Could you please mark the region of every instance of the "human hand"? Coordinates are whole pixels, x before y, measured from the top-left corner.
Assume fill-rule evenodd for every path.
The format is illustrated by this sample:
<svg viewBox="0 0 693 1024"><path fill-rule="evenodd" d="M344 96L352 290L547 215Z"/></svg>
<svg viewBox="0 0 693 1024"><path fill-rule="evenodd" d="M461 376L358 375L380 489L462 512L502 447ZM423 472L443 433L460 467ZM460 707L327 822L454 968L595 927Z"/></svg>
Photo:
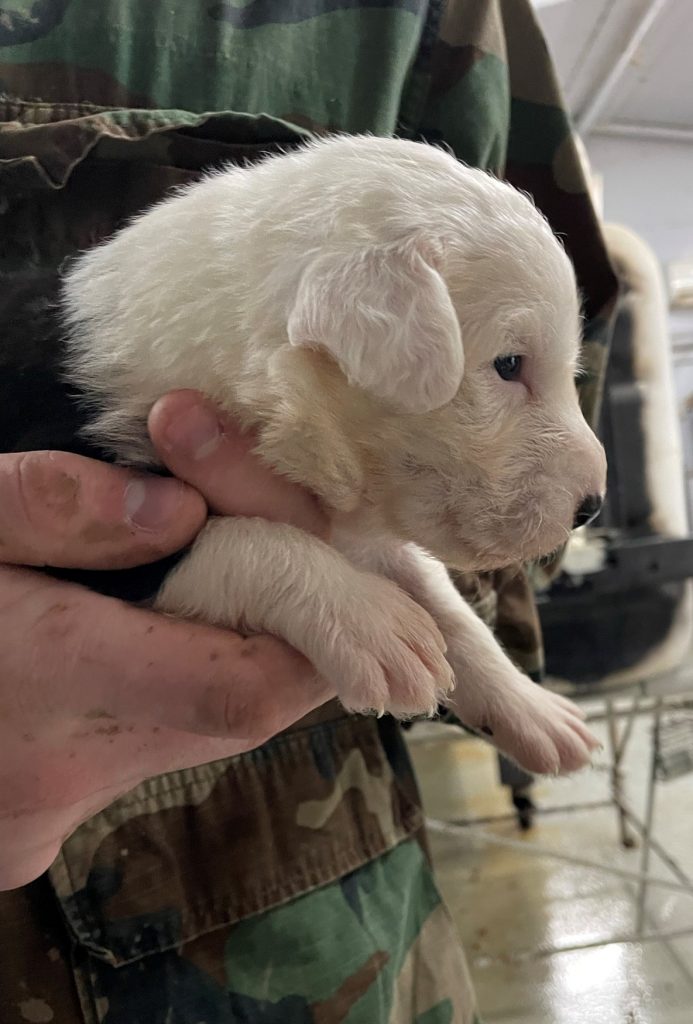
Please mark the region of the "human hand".
<svg viewBox="0 0 693 1024"><path fill-rule="evenodd" d="M147 777L243 752L260 744L330 698L333 693L302 656L271 636L244 638L230 632L153 613L31 571L24 566L46 565L77 568L122 568L155 560L188 544L202 526L209 508L219 514L257 515L289 522L325 537L329 525L312 497L283 479L272 475L251 453L252 442L193 392L177 392L164 397L151 411L150 433L161 458L178 479L151 478L69 454L36 452L0 456L0 758L0 890L31 882L51 864L62 842L79 824Z"/></svg>

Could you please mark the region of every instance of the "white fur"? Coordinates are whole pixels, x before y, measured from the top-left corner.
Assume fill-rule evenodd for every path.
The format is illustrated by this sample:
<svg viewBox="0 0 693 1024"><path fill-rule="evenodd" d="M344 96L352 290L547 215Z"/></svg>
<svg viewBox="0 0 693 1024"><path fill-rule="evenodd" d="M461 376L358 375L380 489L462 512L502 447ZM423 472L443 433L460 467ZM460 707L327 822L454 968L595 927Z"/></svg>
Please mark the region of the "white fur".
<svg viewBox="0 0 693 1024"><path fill-rule="evenodd" d="M460 684L452 701L465 722L492 732L496 745L536 771L576 767L588 759L590 742L573 709L521 677L454 589L443 567L415 545L462 569L487 569L548 553L566 537L581 498L604 490L604 452L580 414L574 383L579 334L578 302L572 266L544 220L525 197L488 175L462 166L446 153L420 144L370 138L327 140L251 168L224 170L161 204L78 262L65 284L65 311L71 331L71 374L95 402L92 432L122 460L146 465L155 459L146 434L146 414L162 392L181 387L199 389L258 433L258 451L271 465L319 495L336 524L332 548L289 527L252 520L213 519L198 537L188 558L167 579L156 603L163 609L247 629L274 631L301 649L336 686L346 706L406 715L430 711L452 683L435 619L448 645L448 660ZM524 357L521 381L504 382L493 368L495 358L512 353Z"/></svg>
<svg viewBox="0 0 693 1024"><path fill-rule="evenodd" d="M395 244L369 248L346 254L332 252L316 257L304 272L287 326L290 344L323 347L334 356L349 382L385 399L405 412L420 413L435 410L453 399L462 381L464 354L457 317L444 280L417 249Z"/></svg>

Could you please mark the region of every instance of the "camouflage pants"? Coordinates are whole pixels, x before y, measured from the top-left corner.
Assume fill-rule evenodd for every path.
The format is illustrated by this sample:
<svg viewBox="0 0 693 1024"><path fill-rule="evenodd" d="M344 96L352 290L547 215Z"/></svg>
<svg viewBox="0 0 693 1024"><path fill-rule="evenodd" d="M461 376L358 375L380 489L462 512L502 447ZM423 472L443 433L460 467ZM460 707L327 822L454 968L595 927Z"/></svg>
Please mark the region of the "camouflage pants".
<svg viewBox="0 0 693 1024"><path fill-rule="evenodd" d="M33 951L11 991L0 997L2 1024L100 1022L110 1024L470 1024L477 1019L457 936L415 839L411 840L361 869L280 908L197 939L178 948L116 968L73 953L82 962L78 983L78 1007L73 993L50 984L65 965L57 945ZM2 931L13 945L0 951L3 960L13 962L25 939L25 917L34 896L47 895L44 886L3 896L6 915Z"/></svg>
<svg viewBox="0 0 693 1024"><path fill-rule="evenodd" d="M2 1023L107 1024L472 1024L476 1020L472 990L458 936L438 893L421 843L419 810L413 803L407 756L397 726L341 718L291 732L250 755L150 780L83 825L69 840L47 876L20 890L0 895L0 1019Z"/></svg>

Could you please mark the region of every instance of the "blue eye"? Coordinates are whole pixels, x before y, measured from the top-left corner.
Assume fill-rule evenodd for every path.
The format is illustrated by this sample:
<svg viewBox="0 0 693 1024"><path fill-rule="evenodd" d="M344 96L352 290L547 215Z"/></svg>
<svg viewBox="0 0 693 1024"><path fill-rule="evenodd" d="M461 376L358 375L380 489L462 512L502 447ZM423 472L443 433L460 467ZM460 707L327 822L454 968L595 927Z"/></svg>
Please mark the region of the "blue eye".
<svg viewBox="0 0 693 1024"><path fill-rule="evenodd" d="M522 366L522 356L518 355L510 355L497 358L494 362L494 367L499 376L506 381L515 381L519 379Z"/></svg>

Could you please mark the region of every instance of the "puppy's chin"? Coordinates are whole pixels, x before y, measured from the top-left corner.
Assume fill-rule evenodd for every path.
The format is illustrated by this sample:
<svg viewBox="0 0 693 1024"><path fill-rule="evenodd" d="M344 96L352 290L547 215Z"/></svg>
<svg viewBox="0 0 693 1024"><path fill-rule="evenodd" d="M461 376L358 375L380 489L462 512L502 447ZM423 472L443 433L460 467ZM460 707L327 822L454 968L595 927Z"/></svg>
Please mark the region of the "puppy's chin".
<svg viewBox="0 0 693 1024"><path fill-rule="evenodd" d="M458 538L442 538L438 536L420 537L415 540L444 564L447 568L464 573L489 572L505 568L523 559L518 549L501 549L499 545L483 547L462 541Z"/></svg>
<svg viewBox="0 0 693 1024"><path fill-rule="evenodd" d="M428 543L422 538L418 541L449 568L461 572L490 572L500 570L515 565L533 562L551 562L562 549L568 538L569 530L560 528L545 537L521 538L505 544L498 535L486 537L486 543L480 542L481 538L472 541L450 536L444 537L440 536L430 537Z"/></svg>

